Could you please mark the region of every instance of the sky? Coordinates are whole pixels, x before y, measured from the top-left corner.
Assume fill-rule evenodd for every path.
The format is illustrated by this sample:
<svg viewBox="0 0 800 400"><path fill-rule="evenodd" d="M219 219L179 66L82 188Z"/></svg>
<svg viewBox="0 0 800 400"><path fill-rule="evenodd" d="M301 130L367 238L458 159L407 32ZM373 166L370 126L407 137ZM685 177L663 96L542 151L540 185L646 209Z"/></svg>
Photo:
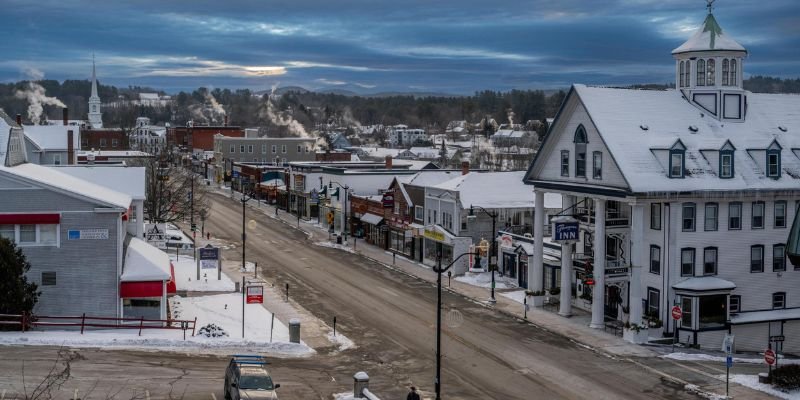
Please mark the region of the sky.
<svg viewBox="0 0 800 400"><path fill-rule="evenodd" d="M542 89L567 88L570 84L615 85L674 82L674 62L670 52L690 37L706 16L706 0L392 0L142 0L138 1L64 0L0 0L4 16L0 82L18 81L43 74L46 79L87 79L91 74L92 53L96 58L98 79L105 84L150 86L172 93L199 87L264 90L276 86L300 86L310 89L339 89L362 93L407 92L469 94L479 90ZM751 54L744 65L745 74L797 78L800 74L800 0L716 0L713 11L724 31L745 46Z"/></svg>

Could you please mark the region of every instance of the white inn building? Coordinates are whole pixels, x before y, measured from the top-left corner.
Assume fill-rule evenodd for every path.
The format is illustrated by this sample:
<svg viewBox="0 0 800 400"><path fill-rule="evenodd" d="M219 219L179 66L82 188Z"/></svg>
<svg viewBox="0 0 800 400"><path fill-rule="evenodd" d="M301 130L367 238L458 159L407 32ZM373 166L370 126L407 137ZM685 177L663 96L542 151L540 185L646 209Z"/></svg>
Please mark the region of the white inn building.
<svg viewBox="0 0 800 400"><path fill-rule="evenodd" d="M524 179L535 187L535 203L540 205L546 193L562 194L564 213L574 215L581 223L578 243L562 245L560 285L591 297L592 327L601 328L610 321L627 321L641 325L644 316L663 321L662 334L672 335L677 328L680 342L718 349L726 332L735 333L737 350L764 350L772 336L784 335L783 352L800 352L800 266L794 268L785 258L785 245L800 199L800 95L755 94L743 90L742 81L746 49L725 34L710 11L701 27L687 42L674 50L676 86L675 90L655 91L602 88L573 85ZM532 291L544 289L542 241L536 240L530 279ZM560 315L571 315L570 290L561 290ZM535 213L534 238L541 238L544 232L543 214ZM677 325L669 315L672 305L681 305L684 314ZM628 329L625 338L638 343L647 338ZM592 273L596 285L583 286L583 278Z"/></svg>

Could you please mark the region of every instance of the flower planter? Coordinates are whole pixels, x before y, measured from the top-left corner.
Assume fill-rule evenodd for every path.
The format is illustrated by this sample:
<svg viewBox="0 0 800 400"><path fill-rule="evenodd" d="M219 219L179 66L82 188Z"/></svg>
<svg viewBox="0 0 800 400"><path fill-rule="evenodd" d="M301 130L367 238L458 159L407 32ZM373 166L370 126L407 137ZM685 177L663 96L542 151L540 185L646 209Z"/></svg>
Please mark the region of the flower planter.
<svg viewBox="0 0 800 400"><path fill-rule="evenodd" d="M648 329L642 329L636 330L624 328L623 331L623 339L628 342L638 344L643 344L648 342Z"/></svg>
<svg viewBox="0 0 800 400"><path fill-rule="evenodd" d="M534 307L543 307L545 299L545 298L544 294L540 296L528 296L528 304L533 306Z"/></svg>
<svg viewBox="0 0 800 400"><path fill-rule="evenodd" d="M646 330L648 334L649 337L658 338L662 338L663 336L663 330L662 326L657 328L649 328Z"/></svg>

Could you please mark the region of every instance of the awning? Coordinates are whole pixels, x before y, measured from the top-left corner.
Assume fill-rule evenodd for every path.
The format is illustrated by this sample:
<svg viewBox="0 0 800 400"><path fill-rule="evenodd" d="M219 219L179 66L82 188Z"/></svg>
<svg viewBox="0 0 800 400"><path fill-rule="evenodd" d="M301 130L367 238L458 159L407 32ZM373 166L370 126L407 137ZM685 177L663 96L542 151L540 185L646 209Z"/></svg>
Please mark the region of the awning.
<svg viewBox="0 0 800 400"><path fill-rule="evenodd" d="M369 213L365 213L360 219L361 221L372 225L376 225L376 226L383 222L383 217L373 214Z"/></svg>
<svg viewBox="0 0 800 400"><path fill-rule="evenodd" d="M736 288L736 285L732 282L719 278L711 276L707 276L705 277L695 277L686 279L672 286L677 292L701 292L724 291L730 291Z"/></svg>
<svg viewBox="0 0 800 400"><path fill-rule="evenodd" d="M120 287L120 298L134 298L157 297L162 297L163 293L163 281L144 281L142 282L121 282Z"/></svg>
<svg viewBox="0 0 800 400"><path fill-rule="evenodd" d="M132 238L129 243L127 248L123 272L120 278L120 282L139 282L162 281L169 281L172 277L170 270L171 261L166 253L138 238Z"/></svg>
<svg viewBox="0 0 800 400"><path fill-rule="evenodd" d="M19 214L0 214L0 224L58 224L60 221L60 214L26 213L21 213Z"/></svg>
<svg viewBox="0 0 800 400"><path fill-rule="evenodd" d="M732 315L731 314L730 321L732 325L736 325L758 323L776 321L800 320L800 308L795 308L791 309L783 309L745 312Z"/></svg>

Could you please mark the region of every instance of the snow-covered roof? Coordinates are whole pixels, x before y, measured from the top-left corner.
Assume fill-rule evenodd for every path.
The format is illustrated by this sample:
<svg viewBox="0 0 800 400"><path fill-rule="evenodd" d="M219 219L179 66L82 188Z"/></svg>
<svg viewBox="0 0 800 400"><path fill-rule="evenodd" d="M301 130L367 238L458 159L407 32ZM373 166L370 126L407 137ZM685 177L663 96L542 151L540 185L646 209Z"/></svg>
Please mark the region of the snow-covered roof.
<svg viewBox="0 0 800 400"><path fill-rule="evenodd" d="M423 170L411 177L405 184L423 187L436 185L459 176L463 173L459 170Z"/></svg>
<svg viewBox="0 0 800 400"><path fill-rule="evenodd" d="M30 163L25 163L12 167L6 167L0 166L0 173L8 173L27 180L39 183L64 191L77 194L84 197L112 206L127 209L131 206L131 196L91 182L70 175L53 168Z"/></svg>
<svg viewBox="0 0 800 400"><path fill-rule="evenodd" d="M620 169L632 192L637 193L665 191L775 189L797 189L800 185L800 159L792 149L800 148L800 95L747 93L747 115L743 122L722 122L702 112L683 98L681 92L675 90L659 91L589 87L575 84L573 88ZM686 147L685 167L687 172L684 179L670 179L666 169L652 152L656 149L667 149L678 141ZM720 149L728 139L736 147L734 177L730 179L720 179L715 171L718 167L707 160L700 150ZM765 160L753 158L748 149L766 149L775 140L783 147L781 159L782 175L776 179L766 177L764 171ZM689 127L696 127L698 132L693 132Z"/></svg>
<svg viewBox="0 0 800 400"><path fill-rule="evenodd" d="M25 136L35 144L39 149L46 150L66 150L68 147L68 131L73 131L73 145L76 150L80 147L80 129L74 126L54 125L24 125L24 130Z"/></svg>
<svg viewBox="0 0 800 400"><path fill-rule="evenodd" d="M523 137L528 133L525 131L506 129L502 129L494 133L491 137L495 139L504 138L521 138Z"/></svg>
<svg viewBox="0 0 800 400"><path fill-rule="evenodd" d="M758 311L746 312L731 315L730 320L732 325L773 321L790 320L796 320L800 319L800 308L795 308L791 309L782 309Z"/></svg>
<svg viewBox="0 0 800 400"><path fill-rule="evenodd" d="M467 209L471 205L494 209L501 208L531 208L535 206L533 189L532 185L525 185L522 180L526 171L514 171L512 172L488 172L484 173L470 172L439 184L432 187L439 189L458 192L462 207ZM561 208L561 195L556 193L546 193L544 207L552 209Z"/></svg>
<svg viewBox="0 0 800 400"><path fill-rule="evenodd" d="M362 151L369 157L376 157L383 158L389 156L396 157L400 153L401 149L396 149L377 147L356 147L357 150Z"/></svg>
<svg viewBox="0 0 800 400"><path fill-rule="evenodd" d="M738 51L747 51L744 47L729 36L725 34L714 17L713 14L709 13L703 23L692 36L692 37L680 46L672 51L672 54L677 54L689 52L717 50Z"/></svg>
<svg viewBox="0 0 800 400"><path fill-rule="evenodd" d="M410 170L420 170L432 164L430 161L422 160L394 159L393 165L396 167L401 167L408 166Z"/></svg>
<svg viewBox="0 0 800 400"><path fill-rule="evenodd" d="M169 257L166 253L138 238L131 238L127 248L123 272L120 278L121 282L142 281L166 281L171 278L170 265L170 261Z"/></svg>
<svg viewBox="0 0 800 400"><path fill-rule="evenodd" d="M673 285L673 289L677 290L692 291L696 292L703 291L732 290L736 288L736 285L732 282L717 277L709 276L705 276L703 277L692 277L679 282Z"/></svg>
<svg viewBox="0 0 800 400"><path fill-rule="evenodd" d="M372 225L376 225L380 224L383 220L383 217L375 214L369 213L365 213L361 216L360 220L367 223Z"/></svg>
<svg viewBox="0 0 800 400"><path fill-rule="evenodd" d="M146 167L130 167L122 165L61 165L59 166L51 166L59 171L78 178L107 187L118 192L127 194L136 200L144 200L146 196L145 193L145 183Z"/></svg>

